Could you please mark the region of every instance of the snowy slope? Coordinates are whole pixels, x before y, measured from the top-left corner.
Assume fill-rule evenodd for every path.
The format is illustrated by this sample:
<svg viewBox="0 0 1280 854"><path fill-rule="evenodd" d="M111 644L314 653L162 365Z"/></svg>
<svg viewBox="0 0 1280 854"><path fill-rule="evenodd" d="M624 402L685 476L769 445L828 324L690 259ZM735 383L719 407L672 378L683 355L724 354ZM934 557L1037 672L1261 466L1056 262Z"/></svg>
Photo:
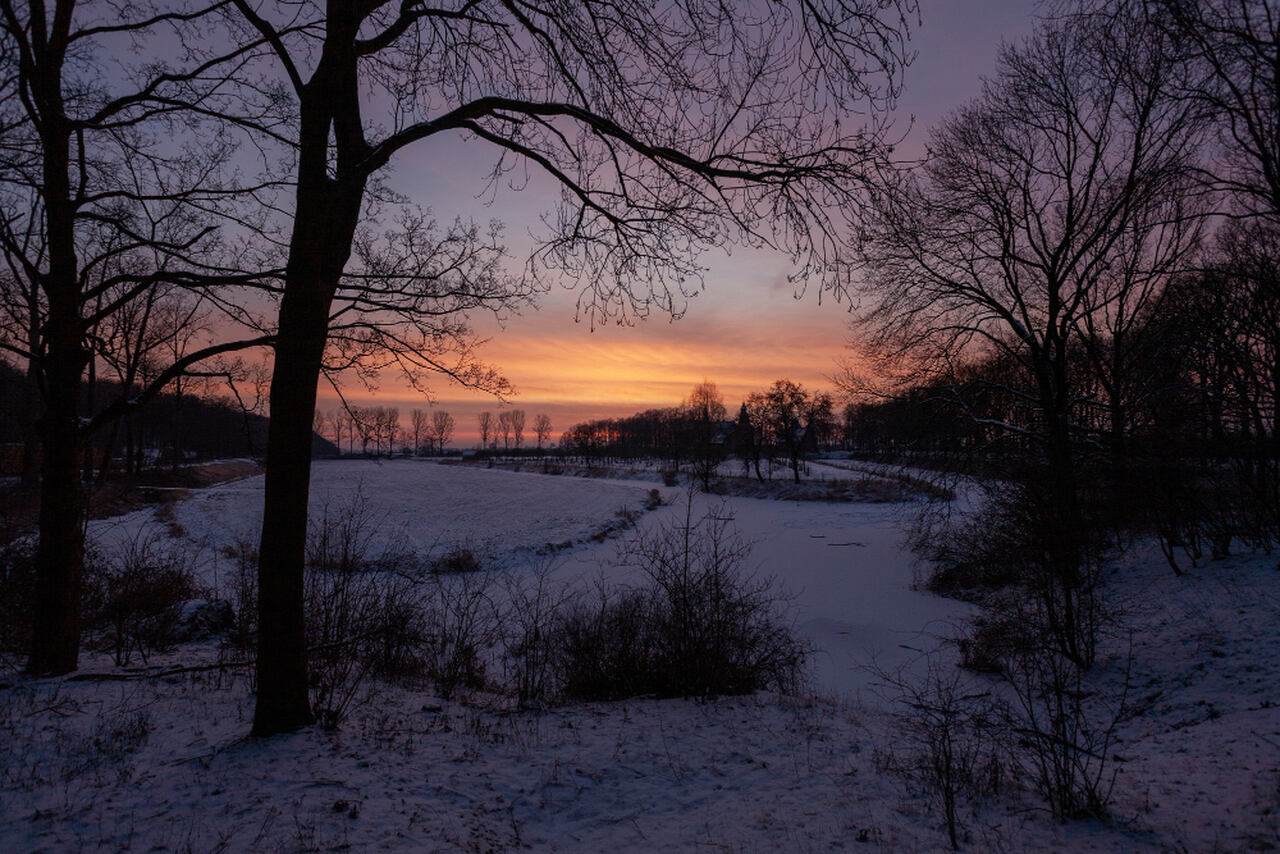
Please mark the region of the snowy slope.
<svg viewBox="0 0 1280 854"><path fill-rule="evenodd" d="M210 671L131 681L20 678L14 670L0 678L0 851L149 850L651 851L656 850L797 851L823 850L936 851L948 848L942 822L906 781L884 771L886 755L904 750L895 710L875 696L864 666L874 659L889 669L937 646L968 606L911 590L913 563L898 549L902 506L696 498L696 508L729 515L754 545L755 570L776 576L795 593L796 625L819 646L814 698L747 697L708 702L640 700L517 713L504 698L479 693L450 703L427 693L382 686L335 733L314 729L264 742L246 741L252 699L246 675ZM1175 576L1151 553L1137 548L1123 557L1107 583L1124 612L1090 679L1098 691L1114 691L1129 670L1131 716L1121 724L1112 766L1118 770L1114 821L1056 825L1013 772L1000 796L964 810L965 848L976 851L1248 851L1280 847L1280 573L1272 556L1237 557ZM612 520L618 506L639 507L652 485L398 462L316 464L314 512L340 504L357 484L384 522L384 535L425 550L468 542L517 569L541 543L583 539ZM205 572L213 572L221 548L253 533L262 482L249 480L196 493L160 522L148 511L94 525L99 540L125 540L144 527L180 524L177 541L202 548ZM555 555L556 572L566 579L606 571L626 581L609 563L624 540L588 541ZM163 665L212 659L209 646L179 649ZM641 527L669 521L682 510L671 505L642 516ZM85 672L111 672L105 656L86 656ZM661 490L678 505L682 490Z"/></svg>
<svg viewBox="0 0 1280 854"><path fill-rule="evenodd" d="M402 459L386 461L358 460L318 461L313 466L310 509L313 523L328 513L332 517L349 516L356 505L378 531L379 545L409 550L429 556L463 545L492 560L511 561L521 552L587 536L621 507L640 508L652 485L634 482L556 478L468 466L444 465L418 460ZM146 510L90 524L90 538L109 548L136 535L140 528L167 531L174 522L183 542L201 553L204 567L212 566L224 549L242 541L256 544L262 509L263 476L257 476L200 491L172 508L172 519L158 520L156 511Z"/></svg>

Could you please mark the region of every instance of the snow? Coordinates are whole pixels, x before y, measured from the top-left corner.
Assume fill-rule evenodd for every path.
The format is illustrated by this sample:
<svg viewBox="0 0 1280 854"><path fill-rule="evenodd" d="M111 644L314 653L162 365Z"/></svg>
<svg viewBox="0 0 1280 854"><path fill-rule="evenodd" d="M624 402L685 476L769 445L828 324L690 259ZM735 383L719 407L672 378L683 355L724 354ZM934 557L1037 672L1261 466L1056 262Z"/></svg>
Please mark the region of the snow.
<svg viewBox="0 0 1280 854"><path fill-rule="evenodd" d="M409 459L385 461L366 460L320 461L314 463L310 495L311 518L350 517L355 511L367 516L367 527L377 531L375 548L398 548L429 556L460 546L468 547L493 561L511 562L543 546L584 537L621 507L641 507L651 485L627 481L563 479L470 466L444 465ZM242 543L257 544L264 477L256 476L198 491L188 500L169 508L182 532L181 539L201 556L200 565L212 572L226 549ZM153 510L145 509L122 517L90 523L90 536L105 547L117 546L155 523Z"/></svg>
<svg viewBox="0 0 1280 854"><path fill-rule="evenodd" d="M128 681L0 675L0 850L527 850L946 851L946 828L906 780L884 771L886 755L904 749L896 709L877 694L868 663L895 671L927 651L943 656L970 606L911 589L916 567L899 546L909 504L795 502L697 495L694 510L728 516L753 545L753 570L774 576L794 594L795 626L819 648L809 696L759 696L706 701L644 699L516 712L505 698L478 692L447 702L429 693L378 684L336 733L316 728L264 741L246 740L253 700L243 672L210 670ZM1110 598L1123 612L1090 677L1097 691L1117 690L1127 670L1135 714L1120 724L1113 762L1119 772L1113 821L1056 824L1021 780L964 813L966 850L1213 851L1266 850L1280 845L1280 571L1274 556L1237 556L1174 577L1154 550L1136 546L1121 557L1108 581ZM386 546L436 553L462 543L512 571L546 560L564 581L606 572L617 581L634 580L611 565L624 537L593 541L623 507L641 509L653 484L400 461L323 461L314 466L312 516L349 512L357 488ZM227 568L226 547L255 540L262 479L253 478L196 492L161 513L149 510L91 524L91 536L108 549L148 531L198 553L197 565L210 584ZM658 486L667 505L639 517L642 528L678 519L686 491ZM151 662L156 668L213 659L215 644L206 641ZM87 655L83 672L117 673L106 656ZM542 558L546 543L574 545Z"/></svg>

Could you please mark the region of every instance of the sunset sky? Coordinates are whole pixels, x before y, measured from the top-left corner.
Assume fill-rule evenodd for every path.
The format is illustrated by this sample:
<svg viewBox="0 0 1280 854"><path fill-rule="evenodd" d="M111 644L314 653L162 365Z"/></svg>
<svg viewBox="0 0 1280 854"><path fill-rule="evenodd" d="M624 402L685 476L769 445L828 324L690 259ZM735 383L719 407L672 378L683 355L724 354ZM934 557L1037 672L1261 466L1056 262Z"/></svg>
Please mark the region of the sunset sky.
<svg viewBox="0 0 1280 854"><path fill-rule="evenodd" d="M507 405L552 417L555 437L576 422L678 403L696 382L716 382L733 411L747 394L785 376L810 387L827 388L849 336L848 305L817 294L815 287L797 299L787 257L763 252L717 250L706 254L705 291L692 300L684 317L674 322L657 315L633 326L591 327L574 319L574 292L559 287L540 299L538 308L499 324L483 317L475 325L488 340L481 356L507 376L518 392ZM1037 0L921 0L922 25L913 33L912 46L918 55L908 72L896 122L900 133L911 131L898 152L909 158L920 153L928 126L979 91L981 76L991 73L1000 39L1018 40L1030 30ZM409 148L396 162L390 184L446 222L456 216L503 220L514 265L522 263L527 237L555 189L536 180L521 192L505 191L479 199L491 161L487 150L453 141ZM458 424L455 447L475 442L477 411L499 409L499 401L441 382L434 385L435 406L452 412ZM352 403L399 406L402 418L427 403L388 375L374 395L354 386L345 389ZM335 405L333 390L321 386L321 410Z"/></svg>

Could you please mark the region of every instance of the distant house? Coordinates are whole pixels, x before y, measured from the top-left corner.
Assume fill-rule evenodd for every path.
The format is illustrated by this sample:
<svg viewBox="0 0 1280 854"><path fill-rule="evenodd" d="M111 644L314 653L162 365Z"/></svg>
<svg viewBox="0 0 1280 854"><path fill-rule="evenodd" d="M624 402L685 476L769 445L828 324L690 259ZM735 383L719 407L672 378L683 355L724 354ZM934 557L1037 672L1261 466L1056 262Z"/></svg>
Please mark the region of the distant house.
<svg viewBox="0 0 1280 854"><path fill-rule="evenodd" d="M737 422L724 420L716 422L712 434L711 445L723 448L727 452L731 452L736 447L735 442L739 428Z"/></svg>

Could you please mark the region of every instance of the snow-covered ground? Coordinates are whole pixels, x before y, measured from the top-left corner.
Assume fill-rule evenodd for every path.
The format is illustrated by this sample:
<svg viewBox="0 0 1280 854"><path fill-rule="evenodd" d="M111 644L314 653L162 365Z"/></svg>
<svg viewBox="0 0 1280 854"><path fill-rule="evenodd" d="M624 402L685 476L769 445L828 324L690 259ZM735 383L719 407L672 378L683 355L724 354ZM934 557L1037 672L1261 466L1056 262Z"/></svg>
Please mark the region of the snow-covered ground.
<svg viewBox="0 0 1280 854"><path fill-rule="evenodd" d="M915 566L899 547L905 506L695 496L695 511L727 516L754 545L751 565L793 591L797 628L819 647L810 697L761 696L708 702L641 700L516 712L502 699L481 693L452 702L384 685L334 733L316 729L263 742L245 740L252 701L246 676L210 671L131 681L0 678L0 850L522 850L931 851L949 848L939 816L900 776L884 772L887 756L906 750L894 707L876 694L868 663L892 670L941 645L969 607L911 589ZM1246 851L1280 847L1280 571L1273 556L1231 558L1175 578L1156 556L1137 548L1122 558L1108 584L1125 614L1090 677L1098 691L1114 690L1128 668L1133 716L1121 723L1110 766L1118 771L1112 822L1055 824L1014 773L999 796L963 810L966 849L978 851ZM313 513L349 513L356 488L388 544L436 554L459 543L514 571L549 559L562 578L626 573L611 566L624 537L594 541L621 507L640 509L655 483L551 476L404 461L317 463L313 481ZM262 480L254 478L201 491L158 515L150 510L92 524L91 534L109 549L149 528L200 554L199 566L210 584L227 569L226 547L255 539ZM657 485L667 504L639 518L642 528L676 520L687 493ZM90 655L83 669L107 673L110 660ZM540 558L537 551L567 542L575 545ZM177 650L167 665L202 650Z"/></svg>
<svg viewBox="0 0 1280 854"><path fill-rule="evenodd" d="M362 514L382 545L431 556L458 546L468 547L492 561L511 562L532 549L585 537L621 507L639 508L653 485L635 482L551 478L473 466L441 465L420 459L323 461L314 463L310 495L312 519L349 517L354 511ZM263 477L257 476L205 489L159 513L149 509L90 524L90 537L107 546L116 545L147 528L166 530L176 522L179 538L200 554L205 573L215 571L226 548L245 542L256 545L261 517Z"/></svg>
<svg viewBox="0 0 1280 854"><path fill-rule="evenodd" d="M678 519L689 491L648 480L585 478L400 459L388 461L325 461L314 464L310 510L314 520L363 514L375 540L373 551L390 548L431 556L459 547L471 548L489 565L516 568L542 562L541 555L554 552L557 572L567 577L592 577L613 565L618 539L596 542L591 536L615 522L618 509L642 510L651 490L657 487L665 506L640 518L642 528ZM797 626L815 641L815 689L827 696L871 698L864 666L872 655L885 666L897 666L934 642L932 635L954 635L953 624L970 612L965 604L910 590L914 563L900 547L900 518L911 508L898 504L724 498L694 494L696 517L710 512L733 517L735 526L753 545L753 570L774 577L795 599ZM91 523L89 536L103 548L117 548L140 535L160 537L199 556L195 565L213 587L228 571L237 543L256 544L261 508L261 475L199 491L186 500L158 511L150 509ZM815 464L813 474L830 480L860 478L860 473ZM622 570L612 569L613 578L631 580Z"/></svg>

